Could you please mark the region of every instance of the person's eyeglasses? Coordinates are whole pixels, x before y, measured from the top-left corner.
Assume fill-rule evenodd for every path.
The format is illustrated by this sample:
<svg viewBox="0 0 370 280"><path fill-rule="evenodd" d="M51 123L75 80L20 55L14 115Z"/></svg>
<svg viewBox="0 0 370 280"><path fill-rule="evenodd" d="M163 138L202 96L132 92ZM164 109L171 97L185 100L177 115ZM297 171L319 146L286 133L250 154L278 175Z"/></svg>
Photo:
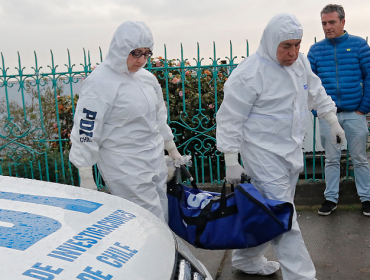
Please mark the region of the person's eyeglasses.
<svg viewBox="0 0 370 280"><path fill-rule="evenodd" d="M141 58L139 57L144 56L145 59L147 59L153 55L153 53L151 51L144 53L140 51L136 51L134 50L129 53L135 58Z"/></svg>

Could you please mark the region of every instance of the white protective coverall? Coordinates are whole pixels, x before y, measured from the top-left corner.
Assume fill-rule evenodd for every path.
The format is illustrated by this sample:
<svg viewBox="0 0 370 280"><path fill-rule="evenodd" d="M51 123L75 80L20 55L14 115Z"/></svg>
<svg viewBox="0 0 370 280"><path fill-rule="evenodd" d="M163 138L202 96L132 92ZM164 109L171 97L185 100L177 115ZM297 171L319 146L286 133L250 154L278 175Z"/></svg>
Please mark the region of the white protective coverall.
<svg viewBox="0 0 370 280"><path fill-rule="evenodd" d="M302 141L304 137L307 116L311 109L317 109L319 118L330 112L336 112L335 105L322 87L320 79L312 72L309 62L305 56L300 53L296 61L290 66L283 66L278 62L276 54L278 45L283 41L302 38L302 28L295 16L287 14L279 14L272 18L265 29L257 52L244 60L232 73L224 88L224 99L217 114L217 149L224 153L236 153L240 152L245 170L252 180L253 184L265 198L287 201L293 203L295 188L299 174L303 169ZM291 231L279 236L271 241L253 248L234 250L232 260L233 266L247 273L270 274L280 268L276 262L268 262L264 256L269 244L272 244L273 250L280 263L284 279L296 280L301 279L315 279L316 271L305 245L294 213L293 222ZM275 267L268 268L269 263L276 263Z"/></svg>
<svg viewBox="0 0 370 280"><path fill-rule="evenodd" d="M164 158L164 141L173 141L173 135L167 123L167 113L161 88L155 76L143 68L134 73L129 72L127 65L127 59L131 51L138 48L148 48L153 49L153 40L151 32L145 23L129 21L120 25L116 31L111 42L109 51L105 59L88 77L84 82L77 106L74 119L74 125L71 135L72 146L70 154L70 161L78 168L93 166L96 162L109 191L113 194L129 200L147 209L165 222L168 218L168 207L166 191L167 167Z"/></svg>

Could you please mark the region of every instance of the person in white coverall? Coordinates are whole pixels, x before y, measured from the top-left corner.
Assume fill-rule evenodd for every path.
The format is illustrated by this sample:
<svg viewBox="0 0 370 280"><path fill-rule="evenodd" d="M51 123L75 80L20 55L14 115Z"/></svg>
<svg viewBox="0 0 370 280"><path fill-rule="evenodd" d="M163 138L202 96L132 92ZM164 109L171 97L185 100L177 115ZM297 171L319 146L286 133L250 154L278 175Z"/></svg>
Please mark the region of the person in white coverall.
<svg viewBox="0 0 370 280"><path fill-rule="evenodd" d="M232 73L224 88L224 99L217 114L217 128L216 133L218 150L224 153L226 166L226 179L229 183L238 184L243 173L250 175L252 184L259 190L263 197L293 203L295 188L299 174L303 169L302 141L304 137L307 117L312 109L316 109L319 117L327 120L331 126L332 140L336 141L338 135L344 141L344 133L337 121L335 104L327 95L319 79L311 70L309 61L299 51L303 30L295 16L288 14L279 14L271 19L264 31L257 52L244 60ZM305 245L294 213L291 230L262 245L252 248L234 250L231 262L235 268L250 274L268 275L277 271L281 265L283 278L292 280L315 279L316 271ZM275 255L280 263L266 260L264 255L270 243ZM245 169L238 162L239 152Z"/></svg>
<svg viewBox="0 0 370 280"><path fill-rule="evenodd" d="M141 22L127 21L120 25L113 36L108 53L104 61L84 80L74 118L74 126L71 133L72 148L70 154L70 160L79 170L81 181L80 186L91 189L98 189L93 179L92 166L96 163L109 190L113 195L120 196L145 208L164 221L168 221L168 206L166 192L167 166L164 157L164 148L168 151L169 156L176 160L182 159L173 141L173 135L167 123L167 112L159 83L153 74L143 68L148 58L152 55L153 41L151 31L145 23Z"/></svg>

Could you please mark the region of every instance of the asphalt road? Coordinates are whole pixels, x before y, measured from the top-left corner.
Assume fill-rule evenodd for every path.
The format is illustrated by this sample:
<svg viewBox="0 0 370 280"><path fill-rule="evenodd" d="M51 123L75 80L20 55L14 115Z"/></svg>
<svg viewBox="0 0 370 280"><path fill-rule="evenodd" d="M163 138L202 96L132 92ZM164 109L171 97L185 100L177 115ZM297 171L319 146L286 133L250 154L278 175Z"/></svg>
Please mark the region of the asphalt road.
<svg viewBox="0 0 370 280"><path fill-rule="evenodd" d="M316 211L308 210L298 211L298 220L304 240L316 268L318 280L370 280L370 217L365 217L357 206L351 211L347 205L344 209L340 207L330 215L325 217L317 215ZM271 276L266 276L248 275L234 269L231 265L231 250L219 250L213 251L209 250L197 249L189 245L190 249L195 255L209 270L214 280L256 280L261 279L278 280L283 279L280 270ZM269 260L278 260L274 257L271 247L266 255Z"/></svg>

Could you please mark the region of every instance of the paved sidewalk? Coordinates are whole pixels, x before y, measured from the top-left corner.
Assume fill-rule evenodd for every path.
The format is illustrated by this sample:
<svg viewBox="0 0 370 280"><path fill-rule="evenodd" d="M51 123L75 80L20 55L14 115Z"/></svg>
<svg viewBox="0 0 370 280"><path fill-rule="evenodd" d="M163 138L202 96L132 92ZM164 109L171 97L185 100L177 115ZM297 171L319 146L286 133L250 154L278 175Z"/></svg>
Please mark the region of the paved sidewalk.
<svg viewBox="0 0 370 280"><path fill-rule="evenodd" d="M309 211L307 210L298 212L298 221L306 244L316 268L318 280L370 280L370 217L363 216L359 209L360 205L356 206L354 211L349 211L347 206L339 207L331 215L324 217L317 215L315 211ZM279 280L282 278L280 269L275 275L267 276L248 275L234 269L231 265L231 251L227 250L213 251L200 249L196 249L189 245L192 251L195 255L209 270L214 280L256 280L260 279ZM270 247L266 257L270 260L276 260Z"/></svg>

